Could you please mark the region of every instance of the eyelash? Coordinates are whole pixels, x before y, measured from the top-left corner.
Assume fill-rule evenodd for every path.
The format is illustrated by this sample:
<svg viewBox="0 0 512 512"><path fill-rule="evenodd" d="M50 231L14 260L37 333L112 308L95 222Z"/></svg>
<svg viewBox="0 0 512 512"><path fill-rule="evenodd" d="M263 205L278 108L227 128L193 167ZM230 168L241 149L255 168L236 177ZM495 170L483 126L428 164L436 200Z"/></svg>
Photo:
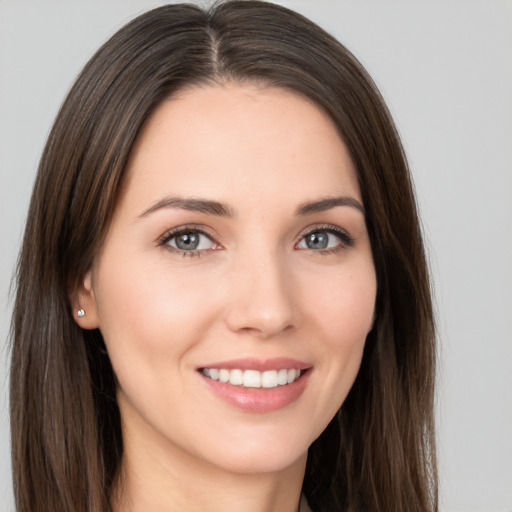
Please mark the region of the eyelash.
<svg viewBox="0 0 512 512"><path fill-rule="evenodd" d="M170 252L186 257L199 257L204 254L218 249L183 250L167 245L172 239L178 236L189 233L203 235L210 239L212 243L221 247L212 234L202 228L195 226L182 226L168 231L158 240L157 245L164 248ZM308 229L299 236L294 246L296 247L307 236L317 232L325 232L336 236L340 241L338 244L331 248L315 250L310 249L313 253L318 254L325 255L337 253L355 245L355 239L345 231L338 227L331 225L318 225Z"/></svg>
<svg viewBox="0 0 512 512"><path fill-rule="evenodd" d="M355 244L355 239L344 230L336 226L327 224L325 225L317 225L308 229L300 235L295 245L297 245L307 236L317 232L323 233L324 232L334 235L339 239L339 243L333 247L324 249L314 250L311 249L312 253L322 255L335 254L354 246Z"/></svg>
<svg viewBox="0 0 512 512"><path fill-rule="evenodd" d="M202 228L193 225L191 226L181 226L168 231L159 239L157 245L163 247L170 252L186 257L199 257L203 254L216 250L217 249L186 250L183 250L173 247L167 244L174 238L189 233L203 235L210 239L212 243L221 247L212 234Z"/></svg>

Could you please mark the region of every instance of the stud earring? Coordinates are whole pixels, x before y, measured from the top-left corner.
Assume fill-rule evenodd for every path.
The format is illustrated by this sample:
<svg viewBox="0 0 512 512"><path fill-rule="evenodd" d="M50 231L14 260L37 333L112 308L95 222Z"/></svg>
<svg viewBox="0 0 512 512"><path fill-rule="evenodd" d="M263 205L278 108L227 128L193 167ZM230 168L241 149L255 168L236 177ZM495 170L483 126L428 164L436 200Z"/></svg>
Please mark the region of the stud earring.
<svg viewBox="0 0 512 512"><path fill-rule="evenodd" d="M77 312L77 317L79 318L83 318L81 317L85 316L85 310L81 308Z"/></svg>

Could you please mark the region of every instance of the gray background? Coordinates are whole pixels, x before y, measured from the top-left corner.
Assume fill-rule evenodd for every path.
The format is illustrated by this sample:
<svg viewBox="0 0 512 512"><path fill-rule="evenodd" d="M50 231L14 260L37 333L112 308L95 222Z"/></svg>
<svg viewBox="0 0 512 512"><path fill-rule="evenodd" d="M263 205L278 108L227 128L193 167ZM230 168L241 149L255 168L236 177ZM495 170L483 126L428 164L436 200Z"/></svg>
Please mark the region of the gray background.
<svg viewBox="0 0 512 512"><path fill-rule="evenodd" d="M438 400L438 428L442 510L448 512L512 512L512 171L512 2L503 0L375 1L366 0L296 1L280 2L310 16L349 47L369 70L390 105L410 159L420 204L435 283L440 339L440 366ZM7 338L10 310L8 291L38 158L57 109L77 73L99 44L134 15L165 2L142 0L106 1L0 0L0 439L0 512L13 510L10 477L7 389Z"/></svg>

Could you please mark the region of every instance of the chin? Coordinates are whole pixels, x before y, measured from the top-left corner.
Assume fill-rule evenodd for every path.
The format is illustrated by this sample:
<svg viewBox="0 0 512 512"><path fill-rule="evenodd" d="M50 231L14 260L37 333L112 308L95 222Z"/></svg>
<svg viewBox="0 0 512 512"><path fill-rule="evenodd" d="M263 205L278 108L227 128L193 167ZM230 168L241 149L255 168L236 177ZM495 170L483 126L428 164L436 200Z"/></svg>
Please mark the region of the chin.
<svg viewBox="0 0 512 512"><path fill-rule="evenodd" d="M270 446L260 448L257 453L234 454L225 456L220 461L216 460L216 466L229 473L240 474L263 474L280 473L296 466L304 467L307 457L307 450L300 453L285 452L281 449L274 449Z"/></svg>
<svg viewBox="0 0 512 512"><path fill-rule="evenodd" d="M290 426L276 431L275 425L273 429L262 428L259 432L255 429L251 432L240 432L236 435L228 436L221 443L219 437L212 452L213 443L209 445L210 449L203 451L203 458L208 459L211 464L231 473L243 474L268 473L280 472L296 465L305 465L308 449L313 439L305 433L295 431L295 435L290 435Z"/></svg>

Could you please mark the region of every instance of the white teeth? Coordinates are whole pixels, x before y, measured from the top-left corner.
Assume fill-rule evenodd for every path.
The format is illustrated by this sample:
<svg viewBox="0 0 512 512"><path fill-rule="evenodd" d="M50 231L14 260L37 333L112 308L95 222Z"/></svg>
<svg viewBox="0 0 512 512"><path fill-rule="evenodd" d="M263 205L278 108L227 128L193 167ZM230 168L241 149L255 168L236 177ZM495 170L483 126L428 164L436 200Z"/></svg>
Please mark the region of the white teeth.
<svg viewBox="0 0 512 512"><path fill-rule="evenodd" d="M261 387L261 372L254 370L247 370L244 372L243 379L243 386L246 387L250 387L257 388Z"/></svg>
<svg viewBox="0 0 512 512"><path fill-rule="evenodd" d="M288 371L285 369L280 369L277 376L277 384L280 385L284 385L288 383L287 378Z"/></svg>
<svg viewBox="0 0 512 512"><path fill-rule="evenodd" d="M262 373L261 382L261 386L265 388L270 388L277 387L278 384L277 379L277 373L276 369L271 371L266 371Z"/></svg>
<svg viewBox="0 0 512 512"><path fill-rule="evenodd" d="M291 369L287 369L273 370L261 372L256 370L226 369L210 368L203 368L202 372L205 376L215 380L233 385L251 388L272 388L289 384L293 382L299 378L301 374L301 370Z"/></svg>
<svg viewBox="0 0 512 512"><path fill-rule="evenodd" d="M244 380L243 370L235 369L231 370L229 383L233 385L242 385Z"/></svg>

